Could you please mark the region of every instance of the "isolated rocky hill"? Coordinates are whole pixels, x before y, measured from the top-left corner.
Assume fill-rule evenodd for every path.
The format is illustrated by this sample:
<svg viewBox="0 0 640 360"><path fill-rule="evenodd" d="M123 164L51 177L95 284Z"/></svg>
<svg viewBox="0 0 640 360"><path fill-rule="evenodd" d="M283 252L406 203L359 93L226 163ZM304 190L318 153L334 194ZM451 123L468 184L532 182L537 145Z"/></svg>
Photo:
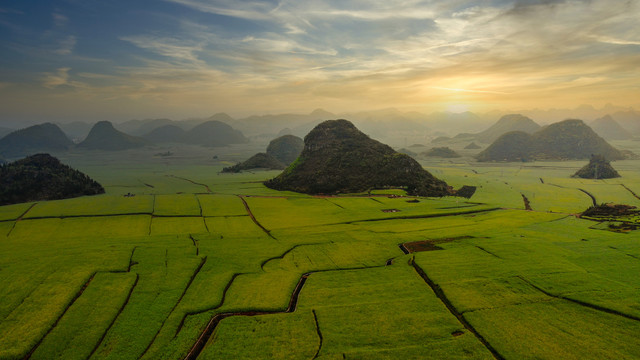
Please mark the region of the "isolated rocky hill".
<svg viewBox="0 0 640 360"><path fill-rule="evenodd" d="M469 143L466 147L465 145L464 149L480 149L481 147L474 142Z"/></svg>
<svg viewBox="0 0 640 360"><path fill-rule="evenodd" d="M304 149L298 159L278 176L265 182L265 186L278 190L286 190L314 194L329 194L362 192L377 188L398 187L406 188L409 194L424 196L443 196L451 193L446 183L436 178L424 169L410 156L396 152L390 147L368 137L347 120L327 120L315 127L304 139Z"/></svg>
<svg viewBox="0 0 640 360"><path fill-rule="evenodd" d="M434 147L420 154L427 157L455 158L461 157L461 155L456 152L448 147Z"/></svg>
<svg viewBox="0 0 640 360"><path fill-rule="evenodd" d="M0 154L7 158L16 158L40 152L58 151L62 151L66 150L72 146L72 142L57 125L50 123L44 123L12 132L0 139Z"/></svg>
<svg viewBox="0 0 640 360"><path fill-rule="evenodd" d="M241 171L255 169L261 169L282 170L287 166L274 157L266 153L257 153L245 161L232 166L223 168L222 173L237 173Z"/></svg>
<svg viewBox="0 0 640 360"><path fill-rule="evenodd" d="M539 125L531 119L520 114L510 114L503 116L489 128L475 135L474 138L481 142L488 143L492 142L505 133L513 131L522 131L528 133L534 133L540 129L540 125Z"/></svg>
<svg viewBox="0 0 640 360"><path fill-rule="evenodd" d="M227 146L231 144L239 144L249 142L240 130L236 130L227 124L216 120L211 120L198 125L187 131L181 138L181 142L212 147L216 147Z"/></svg>
<svg viewBox="0 0 640 360"><path fill-rule="evenodd" d="M269 144L266 150L266 153L272 156L283 164L287 166L297 159L304 147L304 141L299 137L292 135L285 135L272 140Z"/></svg>
<svg viewBox="0 0 640 360"><path fill-rule="evenodd" d="M0 205L46 200L62 199L88 195L92 195L104 193L104 188L98 183L81 172L61 163L58 159L47 154L36 154L20 160L0 166Z"/></svg>
<svg viewBox="0 0 640 360"><path fill-rule="evenodd" d="M607 140L625 140L629 139L633 137L629 131L625 129L616 121L609 115L606 115L591 122L589 126L600 136Z"/></svg>
<svg viewBox="0 0 640 360"><path fill-rule="evenodd" d="M98 150L115 151L141 147L150 143L142 138L129 135L119 131L114 128L111 122L107 121L100 121L93 126L85 140L78 145L78 147L93 150Z"/></svg>
<svg viewBox="0 0 640 360"><path fill-rule="evenodd" d="M586 159L593 154L600 154L609 160L616 160L625 158L623 154L609 144L581 120L570 119L546 126L532 135L521 131L510 132L501 136L475 158L479 161L516 161L549 160Z"/></svg>
<svg viewBox="0 0 640 360"><path fill-rule="evenodd" d="M171 142L180 142L182 138L186 132L182 128L176 125L170 125L172 124L158 127L143 135L142 137L150 141L158 143Z"/></svg>
<svg viewBox="0 0 640 360"><path fill-rule="evenodd" d="M604 179L615 178L620 177L619 173L611 166L609 161L608 161L601 155L592 155L589 163L575 173L572 177L577 177L589 179Z"/></svg>

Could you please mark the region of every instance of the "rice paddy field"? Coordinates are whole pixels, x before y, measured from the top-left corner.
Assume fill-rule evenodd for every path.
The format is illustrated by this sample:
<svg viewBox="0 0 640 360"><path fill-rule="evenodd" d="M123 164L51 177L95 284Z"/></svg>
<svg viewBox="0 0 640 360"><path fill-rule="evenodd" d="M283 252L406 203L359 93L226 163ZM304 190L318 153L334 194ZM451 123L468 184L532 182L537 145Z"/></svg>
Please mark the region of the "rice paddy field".
<svg viewBox="0 0 640 360"><path fill-rule="evenodd" d="M190 148L172 158L153 157L155 149L113 153L59 154L60 159L104 184L106 195L0 207L0 359L583 359L640 359L640 230L610 232L608 225L576 216L594 203L613 203L640 206L640 160L628 160L612 163L623 177L609 180L584 180L569 177L586 162L555 162L480 164L468 159L423 161L426 169L455 187L470 185L478 187L472 198L411 198L398 189L325 197L270 190L260 183L278 174L275 170L220 175L220 170L247 149L206 150L206 155ZM212 160L215 154L230 161Z"/></svg>

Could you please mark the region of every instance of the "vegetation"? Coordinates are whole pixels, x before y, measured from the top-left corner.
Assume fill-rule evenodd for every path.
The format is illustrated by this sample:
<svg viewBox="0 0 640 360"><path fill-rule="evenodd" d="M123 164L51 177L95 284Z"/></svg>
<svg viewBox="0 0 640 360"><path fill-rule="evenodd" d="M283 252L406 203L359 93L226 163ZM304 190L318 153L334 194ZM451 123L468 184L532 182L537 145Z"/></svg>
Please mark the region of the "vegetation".
<svg viewBox="0 0 640 360"><path fill-rule="evenodd" d="M469 199L448 197L436 198L410 196L402 189L380 189L365 193L318 196L268 189L261 182L278 174L272 171L227 176L218 174L223 165L211 165L209 153L188 164L149 157L152 149L133 149L122 155L104 151L62 159L105 184L107 195L0 206L0 359L184 359L202 335L199 358L382 359L478 359L639 358L640 349L634 340L640 331L640 278L630 275L640 272L637 230L640 184L637 160L621 161L617 168L624 177L604 181L566 177L583 165L581 161L492 164L425 160L430 171L456 187L466 184L475 188ZM601 203L625 204L584 212L594 202L588 193ZM425 245L405 255L398 245L417 242ZM218 313L227 316L207 333L208 324ZM531 211L524 211L523 195L530 200Z"/></svg>
<svg viewBox="0 0 640 360"><path fill-rule="evenodd" d="M293 135L284 135L272 140L269 144L266 150L266 154L273 157L286 166L290 165L294 161L298 158L304 147L304 143L302 139Z"/></svg>
<svg viewBox="0 0 640 360"><path fill-rule="evenodd" d="M377 188L398 187L406 188L409 194L425 196L443 196L449 194L446 183L437 179L424 169L412 158L407 155L398 153L388 146L371 139L356 128L353 124L346 120L328 120L315 127L304 139L305 147L299 158L277 177L266 182L265 186L278 190L287 190L315 194L321 193L328 194L362 192Z"/></svg>
<svg viewBox="0 0 640 360"><path fill-rule="evenodd" d="M237 173L244 170L248 170L260 168L264 169L279 170L283 170L286 166L282 162L267 153L258 153L243 162L237 164L233 166L223 168L222 172L227 173Z"/></svg>
<svg viewBox="0 0 640 360"><path fill-rule="evenodd" d="M85 140L78 145L78 147L94 150L106 150L111 151L122 150L145 146L149 143L145 139L128 135L115 129L111 123L107 121L100 121L93 126Z"/></svg>
<svg viewBox="0 0 640 360"><path fill-rule="evenodd" d="M86 175L63 164L57 159L47 154L37 154L8 164L0 165L0 205L46 200L63 199L104 193L104 188L98 183Z"/></svg>
<svg viewBox="0 0 640 360"><path fill-rule="evenodd" d="M45 124L36 125L12 132L0 139L0 155L9 158L17 158L41 152L60 151L68 150L73 144L64 133L57 125L50 123L43 123Z"/></svg>

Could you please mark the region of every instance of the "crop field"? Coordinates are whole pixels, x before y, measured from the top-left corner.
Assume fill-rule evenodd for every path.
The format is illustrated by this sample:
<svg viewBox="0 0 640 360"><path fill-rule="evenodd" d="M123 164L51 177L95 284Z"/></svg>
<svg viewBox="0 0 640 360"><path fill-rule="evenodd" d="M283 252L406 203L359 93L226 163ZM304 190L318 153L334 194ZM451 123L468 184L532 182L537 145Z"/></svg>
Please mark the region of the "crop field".
<svg viewBox="0 0 640 360"><path fill-rule="evenodd" d="M90 156L71 154L64 160L105 184L106 195L12 205L0 207L0 359L575 359L640 359L640 230L610 232L607 225L577 216L591 205L608 202L640 206L640 160L614 162L623 177L609 180L589 180L570 178L583 162L477 163L464 159L422 162L427 170L455 187L470 185L478 187L472 198L412 198L399 189L377 190L369 194L314 196L268 189L260 182L278 174L277 170L219 174L224 164L211 158L224 150L212 149L189 161L190 148L170 159L153 157L151 150L131 150L127 156L97 153ZM241 149L228 148L230 158L242 158Z"/></svg>

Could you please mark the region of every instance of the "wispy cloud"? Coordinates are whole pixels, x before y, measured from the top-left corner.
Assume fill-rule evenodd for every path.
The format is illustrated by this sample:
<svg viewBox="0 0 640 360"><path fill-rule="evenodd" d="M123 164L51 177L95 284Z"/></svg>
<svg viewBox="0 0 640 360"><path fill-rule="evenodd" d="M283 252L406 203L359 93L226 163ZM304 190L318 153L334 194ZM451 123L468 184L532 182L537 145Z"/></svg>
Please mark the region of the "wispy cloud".
<svg viewBox="0 0 640 360"><path fill-rule="evenodd" d="M69 84L69 72L71 68L66 67L57 69L57 72L53 73L46 73L43 79L43 86L47 88L54 88L60 86Z"/></svg>
<svg viewBox="0 0 640 360"><path fill-rule="evenodd" d="M77 42L76 36L70 35L65 38L59 41L59 47L54 52L60 55L67 55L71 54Z"/></svg>

